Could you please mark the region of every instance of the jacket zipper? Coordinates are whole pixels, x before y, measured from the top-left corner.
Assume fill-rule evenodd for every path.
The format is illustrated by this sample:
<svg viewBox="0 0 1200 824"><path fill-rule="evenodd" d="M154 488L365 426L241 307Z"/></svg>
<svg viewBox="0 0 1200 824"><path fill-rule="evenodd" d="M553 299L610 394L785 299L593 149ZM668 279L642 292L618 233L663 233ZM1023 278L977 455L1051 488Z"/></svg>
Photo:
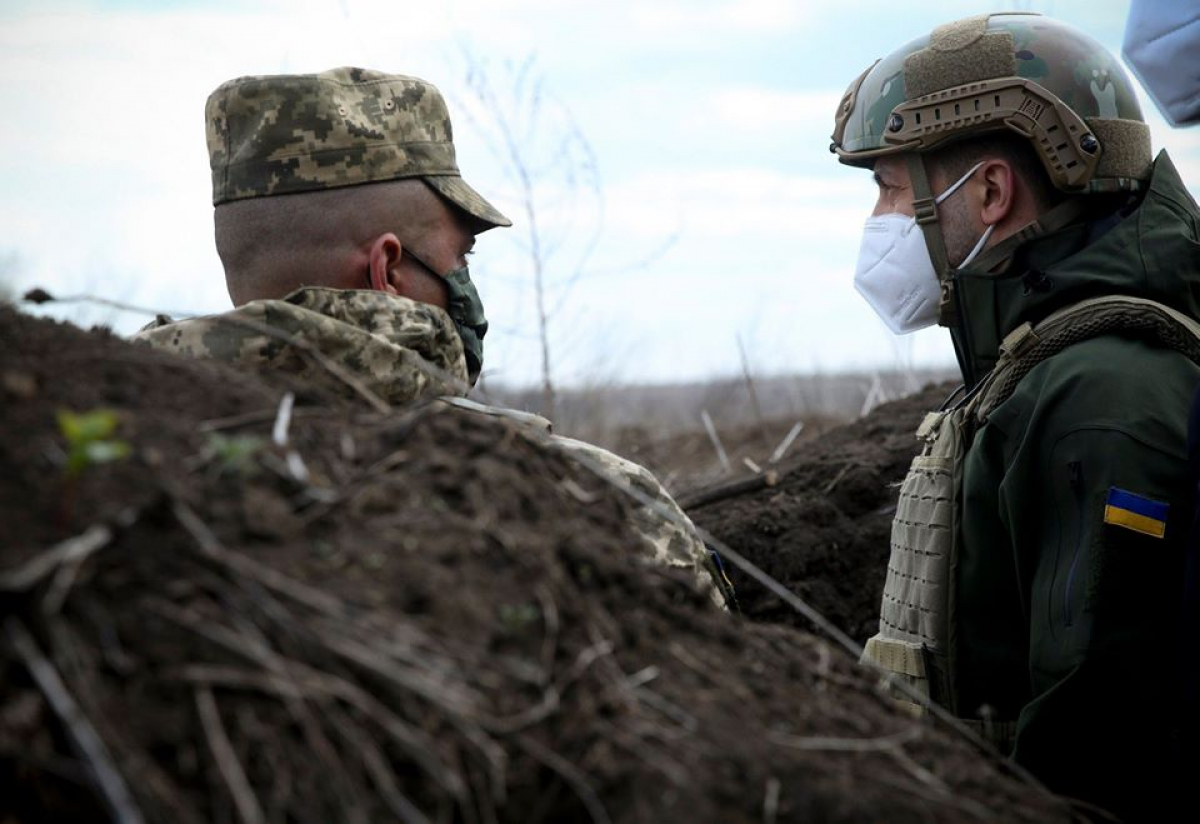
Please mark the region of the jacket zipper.
<svg viewBox="0 0 1200 824"><path fill-rule="evenodd" d="M1078 461L1068 462L1069 480L1070 486L1074 493L1077 509L1077 533L1075 549L1066 581L1064 597L1064 623L1065 627L1071 627L1073 623L1071 612L1071 593L1085 533L1084 524L1085 506L1082 471L1082 463Z"/></svg>

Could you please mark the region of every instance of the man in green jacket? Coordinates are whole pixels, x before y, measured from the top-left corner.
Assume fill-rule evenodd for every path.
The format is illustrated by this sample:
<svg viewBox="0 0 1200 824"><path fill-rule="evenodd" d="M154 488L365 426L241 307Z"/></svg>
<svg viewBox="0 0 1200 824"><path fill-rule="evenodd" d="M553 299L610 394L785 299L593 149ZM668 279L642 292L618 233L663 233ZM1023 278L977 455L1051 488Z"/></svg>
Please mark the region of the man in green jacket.
<svg viewBox="0 0 1200 824"><path fill-rule="evenodd" d="M1077 30L1038 15L995 14L941 26L879 61L853 82L839 106L831 148L843 163L873 169L880 196L865 229L854 284L894 332L901 334L938 323L950 329L966 390L925 421L917 435L926 443L900 490L878 636L870 640L863 656L894 674L906 701L939 703L1057 791L1133 819L1166 815L1177 751L1182 566L1190 503L1185 443L1188 402L1200 381L1200 242L1200 213L1164 152L1156 160L1131 84L1113 55Z"/></svg>

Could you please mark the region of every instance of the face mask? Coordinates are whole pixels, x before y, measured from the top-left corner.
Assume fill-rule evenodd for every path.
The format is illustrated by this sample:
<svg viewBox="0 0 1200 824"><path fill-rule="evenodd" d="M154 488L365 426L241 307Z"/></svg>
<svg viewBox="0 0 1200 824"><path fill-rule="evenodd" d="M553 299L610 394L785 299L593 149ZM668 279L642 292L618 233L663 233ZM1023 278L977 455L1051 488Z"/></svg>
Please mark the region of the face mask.
<svg viewBox="0 0 1200 824"><path fill-rule="evenodd" d="M464 266L449 273L444 276L448 291L448 313L453 321L463 344L470 381L473 386L481 372L483 357L483 340L488 328L488 323L484 314L483 304L469 274L469 267Z"/></svg>
<svg viewBox="0 0 1200 824"><path fill-rule="evenodd" d="M470 382L474 386L482 369L483 353L483 338L487 332L488 326L481 299L471 279L467 265L441 276L423 261L406 250L405 253L431 273L443 280L447 288L448 298L447 312L454 324L462 343Z"/></svg>
<svg viewBox="0 0 1200 824"><path fill-rule="evenodd" d="M922 231L914 217L896 214L869 217L865 223L854 279L854 286L894 334L906 334L934 325L937 320L940 297L940 285ZM982 162L972 168L937 198L934 204L940 204L953 194L982 166ZM965 267L980 253L994 229L994 225L987 228L971 252L958 268Z"/></svg>

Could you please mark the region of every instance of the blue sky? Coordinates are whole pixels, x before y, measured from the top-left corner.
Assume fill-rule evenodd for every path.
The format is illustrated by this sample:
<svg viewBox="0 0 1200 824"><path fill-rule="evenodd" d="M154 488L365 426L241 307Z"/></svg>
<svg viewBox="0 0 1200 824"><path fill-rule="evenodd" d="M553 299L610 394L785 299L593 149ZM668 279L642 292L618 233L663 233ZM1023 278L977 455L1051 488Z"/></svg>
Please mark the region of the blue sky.
<svg viewBox="0 0 1200 824"><path fill-rule="evenodd" d="M851 281L861 226L873 199L867 174L837 165L827 150L833 107L848 82L876 58L945 21L990 10L1039 11L1073 23L1117 51L1128 3L1074 0L980 3L787 2L783 0L644 0L640 2L330 0L277 2L9 2L0 16L0 256L16 286L43 285L61 293L90 292L156 308L205 312L228 306L213 240L202 110L207 93L225 79L244 74L317 71L345 64L424 76L442 88L450 103L464 176L520 224L482 235L472 266L495 330L487 339L487 369L509 383L535 381L539 369L530 263L522 248L521 203L487 142L495 136L465 81L469 53L498 91L507 88L507 68L532 56L546 96L539 139L522 142L532 164L542 164L568 126L585 136L596 159L601 200L584 192L571 198L560 176L547 172L538 193L539 220L557 251L547 263L552 295L551 339L556 379L572 384L693 379L737 371L739 337L755 370L772 373L953 363L944 330L933 330L894 339L854 292ZM1168 146L1187 180L1200 182L1200 134L1169 130L1146 103L1157 146ZM80 322L109 321L128 332L145 320L137 315L70 310ZM566 291L591 240L596 244L581 277Z"/></svg>

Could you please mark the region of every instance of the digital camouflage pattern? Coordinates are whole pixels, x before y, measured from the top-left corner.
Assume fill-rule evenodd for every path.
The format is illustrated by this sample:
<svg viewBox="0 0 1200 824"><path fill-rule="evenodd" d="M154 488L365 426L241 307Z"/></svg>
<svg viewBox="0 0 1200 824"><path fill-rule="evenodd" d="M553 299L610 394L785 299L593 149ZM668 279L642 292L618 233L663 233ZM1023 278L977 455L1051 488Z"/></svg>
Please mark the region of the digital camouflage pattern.
<svg viewBox="0 0 1200 824"><path fill-rule="evenodd" d="M999 78L1021 78L1032 82L1068 107L1098 137L1103 156L1096 176L1147 178L1152 159L1148 131L1132 84L1116 57L1095 40L1065 24L1036 14L1009 13L976 16L942 26L894 51L874 65L850 86L839 107L832 148L846 164L869 165L878 155L909 150L888 139L896 108L923 96ZM1011 127L1006 120L972 108L957 119L947 111L943 120L928 131L928 144L935 146L950 140ZM1055 143L1067 138L1060 133L1046 138ZM1126 184L1107 188L1131 188Z"/></svg>
<svg viewBox="0 0 1200 824"><path fill-rule="evenodd" d="M299 375L345 397L361 401L361 395L307 350L315 348L389 405L402 406L423 398L445 396L445 406L506 419L537 437L550 448L559 449L591 469L598 469L620 486L630 486L671 514L670 519L649 506L638 505L633 522L643 541L638 551L649 561L691 573L697 585L716 605L725 606L708 551L692 523L649 470L591 444L551 434L548 420L513 410L485 406L460 398L469 388L462 343L449 316L440 308L381 292L308 287L295 291L282 300L259 300L222 314L174 322L163 315L133 336L134 341L183 355L210 358L237 365L280 370Z"/></svg>
<svg viewBox="0 0 1200 824"><path fill-rule="evenodd" d="M642 504L635 512L634 525L643 538L642 552L651 560L664 566L686 570L692 574L697 584L717 606L726 607L726 600L716 582L721 573L716 569L704 543L697 533L692 522L651 472L642 466L592 444L559 436L551 436L550 443L570 455L580 457L586 462L601 468L621 485L626 485L642 494L655 503L655 508ZM733 585L722 577L722 585L728 589ZM670 512L672 517L668 519L657 508Z"/></svg>
<svg viewBox="0 0 1200 824"><path fill-rule="evenodd" d="M457 165L449 114L438 88L419 78L356 68L339 68L317 74L248 76L225 82L209 96L206 106L207 141L210 157L214 205L247 198L323 190L352 185L420 177L454 203L490 226L511 226L511 222L463 180Z"/></svg>
<svg viewBox="0 0 1200 824"><path fill-rule="evenodd" d="M305 287L279 300L257 300L225 313L175 322L163 315L133 336L133 340L180 354L285 371L303 377L345 397L360 398L359 394L306 350L305 345L350 372L358 382L389 405L404 405L422 397L456 393L466 384L467 373L461 340L450 317L438 307L377 291Z"/></svg>

